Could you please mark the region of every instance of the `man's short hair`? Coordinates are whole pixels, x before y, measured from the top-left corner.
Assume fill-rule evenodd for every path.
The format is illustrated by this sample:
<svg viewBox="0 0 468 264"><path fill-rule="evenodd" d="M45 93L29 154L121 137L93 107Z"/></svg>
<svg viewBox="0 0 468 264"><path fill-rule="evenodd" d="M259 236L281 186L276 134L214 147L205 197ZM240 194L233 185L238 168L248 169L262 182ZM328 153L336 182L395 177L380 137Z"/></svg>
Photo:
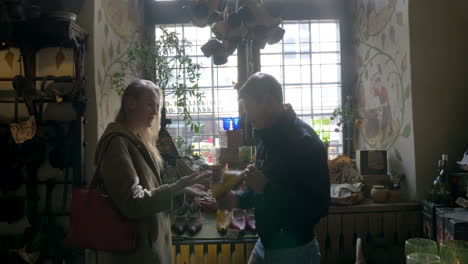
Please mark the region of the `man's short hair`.
<svg viewBox="0 0 468 264"><path fill-rule="evenodd" d="M257 72L248 78L244 85L240 88L239 93L239 98L241 99L247 97L253 99L258 102L266 95L270 95L277 99L281 104L283 101L283 93L281 84L271 75L265 73Z"/></svg>

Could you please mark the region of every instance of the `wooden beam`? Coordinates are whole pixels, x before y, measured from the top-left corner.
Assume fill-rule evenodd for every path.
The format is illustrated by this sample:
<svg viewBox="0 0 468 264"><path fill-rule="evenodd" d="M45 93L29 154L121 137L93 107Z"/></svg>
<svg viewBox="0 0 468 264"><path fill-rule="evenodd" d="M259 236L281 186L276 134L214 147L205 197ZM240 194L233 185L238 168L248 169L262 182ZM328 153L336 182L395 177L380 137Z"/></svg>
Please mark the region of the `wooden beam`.
<svg viewBox="0 0 468 264"><path fill-rule="evenodd" d="M281 17L285 20L296 20L319 19L335 19L343 17L345 12L345 0L269 0L265 2L265 8L280 10ZM185 0L179 0L177 1L148 1L145 16L146 23L154 25L157 24L165 24L188 23L190 22L188 11L182 7L186 5L191 1ZM228 6L234 6L235 0L228 0Z"/></svg>

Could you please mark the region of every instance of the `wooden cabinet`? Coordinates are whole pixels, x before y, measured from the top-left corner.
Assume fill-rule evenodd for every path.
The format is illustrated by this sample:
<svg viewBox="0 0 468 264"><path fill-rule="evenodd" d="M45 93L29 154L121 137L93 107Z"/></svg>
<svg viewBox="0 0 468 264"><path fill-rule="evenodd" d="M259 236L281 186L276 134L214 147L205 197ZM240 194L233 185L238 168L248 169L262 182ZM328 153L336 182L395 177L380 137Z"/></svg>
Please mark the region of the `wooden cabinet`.
<svg viewBox="0 0 468 264"><path fill-rule="evenodd" d="M35 143L27 149L27 153L36 153L35 164L17 156L17 160L25 169L24 194L26 227L13 235L0 234L1 260L5 255L11 255L14 249L27 248L28 252L35 255L40 253L39 262L61 263L74 261L76 252L63 246L62 240L68 231L71 191L72 187L85 185L84 170L84 150L85 142L84 135L86 99L84 91L85 79L86 38L88 34L73 21L39 19L34 21L12 22L9 26L11 34L0 35L0 50L16 49L20 51L22 71L16 76L0 76L0 81L3 85L0 94L0 104L11 106L13 118L7 122L19 123L19 109L26 104L29 116L35 118L35 133L29 141ZM72 66L67 78L71 92L67 93L62 97L59 96L60 92L52 93L41 91L41 82L65 82L57 76L41 76L42 67L51 66L37 60L37 55L41 50L49 48L69 49L73 51L70 57ZM52 177L45 171L43 179L38 176L45 161L49 162L54 169L61 171L60 177ZM44 117L46 112L60 115L62 109L70 109L73 114L71 118L64 120ZM22 80L15 89L4 89L6 84L10 84L18 78ZM15 148L24 148L27 142L14 145ZM55 107L60 105L69 107ZM53 205L58 202L58 206Z"/></svg>
<svg viewBox="0 0 468 264"><path fill-rule="evenodd" d="M388 264L404 263L404 243L408 238L420 236L421 230L421 214L420 210L421 206L419 202L411 202L376 204L370 201L367 201L362 204L351 206L331 206L329 215L321 220L316 227L316 234L321 250L321 263L329 263L333 264L346 263L355 263L356 251L356 240L359 236L363 242L363 250L367 263L390 263Z"/></svg>
<svg viewBox="0 0 468 264"><path fill-rule="evenodd" d="M404 243L408 238L421 236L421 206L419 202L411 202L376 204L366 200L363 204L351 206L331 206L328 217L322 218L316 228L316 236L320 246L321 254L321 263L339 264L344 263L355 263L356 238L360 237L363 241L364 254L368 263L387 263L391 264L404 263ZM230 240L215 235L209 238L203 238L203 233L195 238L185 238L173 239L173 245L174 263L217 263L240 264L247 262L256 240L255 236L250 235L238 240ZM204 229L215 228L209 226L209 221L205 221Z"/></svg>

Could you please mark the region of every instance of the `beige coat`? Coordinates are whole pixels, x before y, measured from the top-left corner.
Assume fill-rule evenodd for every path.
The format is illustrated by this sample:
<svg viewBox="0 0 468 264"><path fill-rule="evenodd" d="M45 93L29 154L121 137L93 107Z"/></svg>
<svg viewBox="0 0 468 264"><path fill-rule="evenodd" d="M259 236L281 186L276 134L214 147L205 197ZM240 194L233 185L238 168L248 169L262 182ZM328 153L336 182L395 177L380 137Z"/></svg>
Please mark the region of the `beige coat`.
<svg viewBox="0 0 468 264"><path fill-rule="evenodd" d="M129 253L106 252L97 252L97 264L106 264L133 263L144 264L148 263L155 264L172 264L171 227L168 211L172 209L173 187L163 184L151 156L141 141L118 123L111 123L106 129L98 144L96 152L96 159L102 162L97 174L102 180L104 188L122 214L131 219L135 219L137 223L137 249Z"/></svg>

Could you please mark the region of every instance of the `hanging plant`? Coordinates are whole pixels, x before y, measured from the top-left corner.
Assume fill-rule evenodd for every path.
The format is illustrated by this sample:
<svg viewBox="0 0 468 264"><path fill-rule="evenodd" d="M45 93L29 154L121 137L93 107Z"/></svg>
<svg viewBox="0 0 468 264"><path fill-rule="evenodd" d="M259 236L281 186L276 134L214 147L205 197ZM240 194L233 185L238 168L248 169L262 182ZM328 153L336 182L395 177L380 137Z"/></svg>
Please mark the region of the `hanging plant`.
<svg viewBox="0 0 468 264"><path fill-rule="evenodd" d="M160 26L161 34L153 44L134 42L131 43L125 55L119 63L122 70L114 73L111 77L111 88L121 95L125 88L125 80L139 78L143 77L153 82L163 90L164 99L168 96L173 95L177 95L177 107L181 109L180 115L186 126L196 133L200 133L200 123L194 122L189 110L189 100L195 99L197 104L201 101L204 95L198 84L200 77L200 72L201 65L194 62L186 53L186 49L191 48L191 43L185 39L181 39L176 32L171 32Z"/></svg>
<svg viewBox="0 0 468 264"><path fill-rule="evenodd" d="M267 43L271 45L278 43L284 36L285 30L280 27L281 20L278 14L272 15L263 5L263 1L255 0L250 0L244 1L240 7L236 10L227 7L223 8L226 4L221 0L193 0L185 7L189 9L191 19L193 24L199 27L204 27L212 24L211 29L215 37L202 46L201 50L206 57L213 57L213 62L216 66L226 64L229 56L233 54L242 40L252 40L254 46L263 49Z"/></svg>

